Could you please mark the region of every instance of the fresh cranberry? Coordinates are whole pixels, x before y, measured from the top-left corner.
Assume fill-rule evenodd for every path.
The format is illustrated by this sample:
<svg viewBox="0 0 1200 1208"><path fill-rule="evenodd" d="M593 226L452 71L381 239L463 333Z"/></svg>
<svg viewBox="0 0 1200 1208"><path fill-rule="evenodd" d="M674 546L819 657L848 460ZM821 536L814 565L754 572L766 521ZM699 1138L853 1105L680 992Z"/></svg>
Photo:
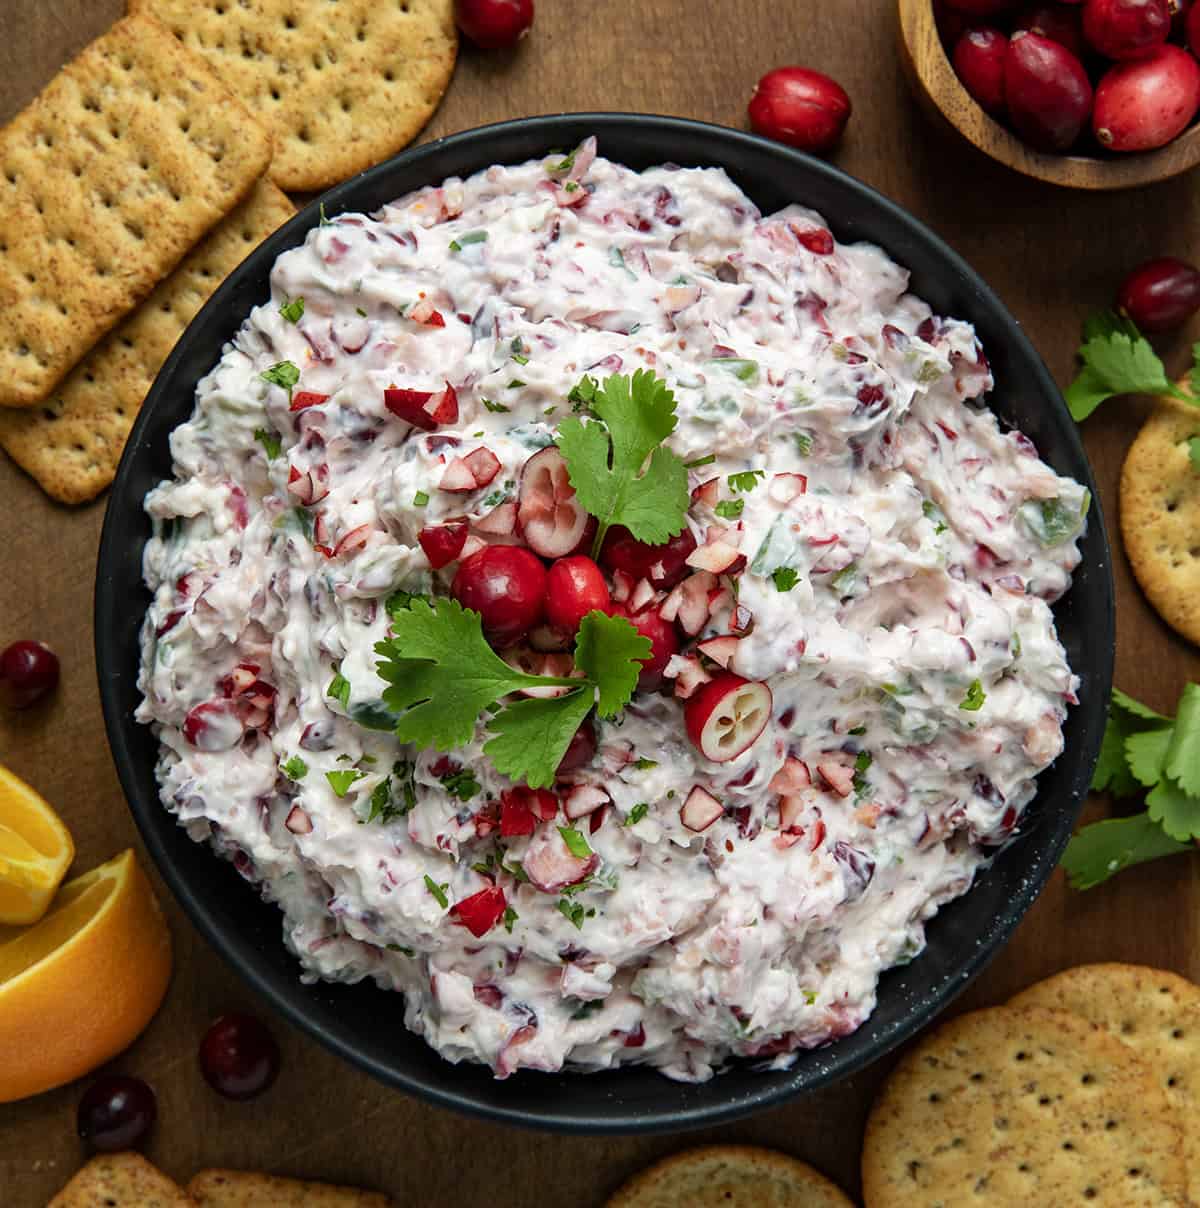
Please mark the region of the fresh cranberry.
<svg viewBox="0 0 1200 1208"><path fill-rule="evenodd" d="M114 1151L132 1148L144 1140L155 1122L157 1111L156 1098L152 1089L140 1079L123 1075L105 1075L91 1084L80 1100L77 1113L77 1129L79 1137L97 1151Z"/></svg>
<svg viewBox="0 0 1200 1208"><path fill-rule="evenodd" d="M545 615L549 624L568 634L575 634L583 618L593 610L608 611L611 602L608 588L601 570L591 558L584 556L574 556L560 559L551 566L546 578Z"/></svg>
<svg viewBox="0 0 1200 1208"><path fill-rule="evenodd" d="M492 885L456 903L450 910L451 916L459 923L464 926L477 938L481 938L497 924L503 916L507 905L506 896L501 888L496 885Z"/></svg>
<svg viewBox="0 0 1200 1208"><path fill-rule="evenodd" d="M1200 307L1200 271L1187 263L1171 256L1147 261L1133 270L1120 285L1117 301L1118 309L1132 320L1142 331L1159 332L1182 326Z"/></svg>
<svg viewBox="0 0 1200 1208"><path fill-rule="evenodd" d="M464 34L482 49L499 49L513 46L527 33L534 20L534 0L456 0L455 11L456 22Z"/></svg>
<svg viewBox="0 0 1200 1208"><path fill-rule="evenodd" d="M213 1089L226 1098L237 1100L247 1100L261 1094L271 1086L279 1072L280 1054L276 1041L265 1025L257 1017L243 1013L229 1013L218 1018L210 1027L202 1040L199 1054L202 1074Z"/></svg>
<svg viewBox="0 0 1200 1208"><path fill-rule="evenodd" d="M967 31L955 46L952 59L954 68L967 91L986 112L994 116L1002 116L1005 110L1005 91L1004 87L1005 61L1008 38L998 30L986 27L977 27Z"/></svg>
<svg viewBox="0 0 1200 1208"><path fill-rule="evenodd" d="M651 653L642 663L642 670L639 675L638 688L648 691L653 690L661 685L664 670L671 657L678 652L679 644L677 632L671 623L663 619L653 607L632 615L624 606L616 606L613 615L623 616L645 637L651 641Z"/></svg>
<svg viewBox="0 0 1200 1208"><path fill-rule="evenodd" d="M574 734L557 768L557 775L561 776L585 766L591 762L595 755L597 747L597 741L594 726L590 720L585 720Z"/></svg>
<svg viewBox="0 0 1200 1208"><path fill-rule="evenodd" d="M440 569L456 559L462 553L468 534L468 526L464 519L422 529L418 534L418 540L429 561L431 567L435 570Z"/></svg>
<svg viewBox="0 0 1200 1208"><path fill-rule="evenodd" d="M1118 60L1141 59L1165 42L1170 32L1172 20L1168 0L1086 0L1082 12L1084 37L1096 51L1108 58Z"/></svg>
<svg viewBox="0 0 1200 1208"><path fill-rule="evenodd" d="M664 544L652 545L636 540L624 526L615 526L606 535L600 554L600 563L610 571L623 571L635 580L647 579L655 589L666 590L680 582L690 572L685 560L697 549L697 541L688 527Z"/></svg>
<svg viewBox="0 0 1200 1208"><path fill-rule="evenodd" d="M27 708L52 691L58 684L60 673L59 659L45 643L31 640L17 640L0 653L0 687L3 687L8 704L17 709Z"/></svg>
<svg viewBox="0 0 1200 1208"><path fill-rule="evenodd" d="M1005 90L1010 120L1022 138L1038 150L1064 152L1076 141L1091 112L1092 96L1091 84L1081 62L1059 43L1037 34L1020 32L1011 37L1006 54L1005 69Z"/></svg>
<svg viewBox="0 0 1200 1208"><path fill-rule="evenodd" d="M466 558L460 565L451 586L452 595L465 607L480 612L485 634L494 645L505 647L516 642L541 620L546 590L546 571L540 560L528 550L513 546L490 546Z"/></svg>
<svg viewBox="0 0 1200 1208"><path fill-rule="evenodd" d="M756 133L814 154L828 153L838 144L852 112L852 104L844 89L827 75L795 65L773 69L760 79L749 102L748 113L752 128Z"/></svg>
<svg viewBox="0 0 1200 1208"><path fill-rule="evenodd" d="M1038 34L1062 45L1078 58L1082 59L1086 52L1083 36L1080 12L1079 8L1067 7L1060 3L1041 3L1028 8L1018 19L1014 29Z"/></svg>
<svg viewBox="0 0 1200 1208"><path fill-rule="evenodd" d="M1187 51L1172 45L1163 45L1146 58L1112 66L1097 86L1093 128L1097 140L1110 151L1133 152L1154 149L1171 141L1191 123L1200 105L1200 65Z"/></svg>

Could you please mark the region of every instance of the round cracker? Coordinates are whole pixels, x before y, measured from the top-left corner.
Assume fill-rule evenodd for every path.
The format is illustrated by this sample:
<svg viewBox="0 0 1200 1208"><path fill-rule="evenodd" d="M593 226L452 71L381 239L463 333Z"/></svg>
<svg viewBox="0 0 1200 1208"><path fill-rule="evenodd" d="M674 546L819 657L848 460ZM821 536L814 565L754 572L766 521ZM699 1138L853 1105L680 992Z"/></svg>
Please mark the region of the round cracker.
<svg viewBox="0 0 1200 1208"><path fill-rule="evenodd" d="M999 1204L1149 1206L1184 1205L1188 1202L1179 1128L1173 1111L1155 1077L1129 1048L1095 1025L1069 1013L1040 1007L1003 1007L973 1012L943 1024L908 1052L886 1082L868 1119L862 1162L865 1204L874 1208Z"/></svg>
<svg viewBox="0 0 1200 1208"><path fill-rule="evenodd" d="M716 1145L698 1148L666 1158L630 1179L607 1203L606 1208L852 1208L852 1203L836 1186L808 1164L770 1149L737 1145Z"/></svg>
<svg viewBox="0 0 1200 1208"><path fill-rule="evenodd" d="M1200 1100L1200 987L1173 973L1133 964L1101 963L1073 967L1032 986L1012 999L1009 1006L1039 1006L1068 1011L1102 1027L1132 1048L1156 1074L1183 1127L1183 1152L1193 1200L1200 1204Z"/></svg>
<svg viewBox="0 0 1200 1208"><path fill-rule="evenodd" d="M1200 472L1191 462L1189 440L1200 435L1200 411L1180 402L1163 399L1145 423L1126 455L1120 482L1120 521L1125 550L1138 582L1150 602L1167 623L1191 641L1200 645Z"/></svg>
<svg viewBox="0 0 1200 1208"><path fill-rule="evenodd" d="M322 190L398 152L416 136L435 110L451 78L457 54L457 33L453 18L453 0L240 0L236 3L201 3L196 0L130 0L130 10L156 15L190 49L205 58L229 88L273 134L276 153L268 171L279 187L296 192Z"/></svg>

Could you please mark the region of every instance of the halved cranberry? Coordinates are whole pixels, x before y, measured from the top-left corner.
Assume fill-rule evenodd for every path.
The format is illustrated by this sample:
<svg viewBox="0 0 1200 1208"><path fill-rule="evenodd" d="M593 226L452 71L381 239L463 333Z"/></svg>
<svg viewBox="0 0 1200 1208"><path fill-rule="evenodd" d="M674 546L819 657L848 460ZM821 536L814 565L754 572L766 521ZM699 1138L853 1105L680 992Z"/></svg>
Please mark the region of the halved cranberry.
<svg viewBox="0 0 1200 1208"><path fill-rule="evenodd" d="M593 872L600 860L594 852L585 857L576 857L568 848L557 826L544 822L536 831L522 860L522 865L532 884L542 892L553 893L583 880Z"/></svg>
<svg viewBox="0 0 1200 1208"><path fill-rule="evenodd" d="M688 573L687 559L697 547L696 539L689 528L685 527L682 532L663 544L653 545L639 541L623 526L614 526L606 536L600 552L600 563L611 572L619 570L628 574L635 580L646 579L656 588L666 590L679 583Z"/></svg>
<svg viewBox="0 0 1200 1208"><path fill-rule="evenodd" d="M772 702L770 689L765 683L749 681L731 673L724 673L705 684L689 699L685 708L685 723L688 735L694 746L708 759L714 762L727 762L744 753L762 734L770 718Z"/></svg>
<svg viewBox="0 0 1200 1208"><path fill-rule="evenodd" d="M649 639L651 643L651 654L641 661L642 669L639 675L638 686L643 692L657 689L662 683L664 669L671 658L679 649L679 639L674 625L663 618L656 609L648 608L633 614L622 604L612 609L612 615L621 616L628 620L641 635Z"/></svg>
<svg viewBox="0 0 1200 1208"><path fill-rule="evenodd" d="M611 606L610 593L601 570L591 558L584 556L575 556L560 559L553 563L547 575L546 586L545 615L548 623L569 634L576 633L584 616L595 610L607 612Z"/></svg>
<svg viewBox="0 0 1200 1208"><path fill-rule="evenodd" d="M447 382L444 390L439 392L390 387L384 390L384 402L387 409L398 417L425 431L431 431L440 425L456 422L459 414L457 395L453 386Z"/></svg>
<svg viewBox="0 0 1200 1208"><path fill-rule="evenodd" d="M191 745L202 751L213 752L228 750L237 745L243 737L243 725L234 702L224 699L200 703L192 708L185 717L182 729L185 740Z"/></svg>
<svg viewBox="0 0 1200 1208"><path fill-rule="evenodd" d="M538 554L547 558L557 558L570 554L578 548L591 519L576 498L576 492L571 484L565 460L557 447L550 446L531 456L522 469L519 491L518 523L525 541Z"/></svg>
<svg viewBox="0 0 1200 1208"><path fill-rule="evenodd" d="M528 550L518 546L487 546L461 562L451 586L451 593L464 607L480 612L485 636L495 645L504 647L517 641L542 619L546 587L546 571L539 559Z"/></svg>

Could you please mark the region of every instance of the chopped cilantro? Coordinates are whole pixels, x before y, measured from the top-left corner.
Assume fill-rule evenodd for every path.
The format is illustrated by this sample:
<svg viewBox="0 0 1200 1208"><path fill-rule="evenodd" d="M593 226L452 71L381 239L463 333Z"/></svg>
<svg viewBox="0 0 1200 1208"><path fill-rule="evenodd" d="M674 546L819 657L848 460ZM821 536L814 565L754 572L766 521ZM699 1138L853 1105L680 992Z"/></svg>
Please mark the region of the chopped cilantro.
<svg viewBox="0 0 1200 1208"><path fill-rule="evenodd" d="M524 365L528 364L529 360L529 357L520 353L512 353L512 359L519 364Z"/></svg>
<svg viewBox="0 0 1200 1208"><path fill-rule="evenodd" d="M685 468L699 468L716 462L716 454L710 454L685 462Z"/></svg>
<svg viewBox="0 0 1200 1208"><path fill-rule="evenodd" d="M715 506L714 510L717 515L725 519L735 519L741 516L745 505L745 500L737 499L739 500L725 500L720 502Z"/></svg>
<svg viewBox="0 0 1200 1208"><path fill-rule="evenodd" d="M334 225L326 216L324 201L319 203L319 214L320 226L324 227L325 226Z"/></svg>
<svg viewBox="0 0 1200 1208"><path fill-rule="evenodd" d="M302 780L307 775L308 767L305 761L298 755L293 755L281 765L281 769L285 776L294 781Z"/></svg>
<svg viewBox="0 0 1200 1208"><path fill-rule="evenodd" d="M580 831L572 827L559 826L558 830L572 856L578 859L588 859L593 853L586 839Z"/></svg>
<svg viewBox="0 0 1200 1208"><path fill-rule="evenodd" d="M457 771L448 773L440 778L442 784L450 795L462 801L466 801L479 792L481 787L472 770L464 768Z"/></svg>
<svg viewBox="0 0 1200 1208"><path fill-rule="evenodd" d="M416 793L414 776L415 768L411 762L401 760L394 763L391 773L372 791L366 823L378 821L385 824L410 812L416 805Z"/></svg>
<svg viewBox="0 0 1200 1208"><path fill-rule="evenodd" d="M851 594L857 578L857 564L852 562L830 579L830 586L840 596Z"/></svg>
<svg viewBox="0 0 1200 1208"><path fill-rule="evenodd" d="M525 387L527 384L525 381L518 378L513 378L508 384L506 388L511 389L517 389Z"/></svg>
<svg viewBox="0 0 1200 1208"><path fill-rule="evenodd" d="M772 579L777 590L785 593L793 589L799 580L799 573L793 568L782 566L772 572Z"/></svg>
<svg viewBox="0 0 1200 1208"><path fill-rule="evenodd" d="M573 924L576 928L581 930L585 916L585 908L581 903L572 901L565 897L559 899L556 905L559 912Z"/></svg>
<svg viewBox="0 0 1200 1208"><path fill-rule="evenodd" d="M360 317L368 317L366 310L361 307L356 307L356 314Z"/></svg>
<svg viewBox="0 0 1200 1208"><path fill-rule="evenodd" d="M281 438L273 431L261 427L255 429L253 434L255 439L262 445L268 460L272 460L280 455L281 449Z"/></svg>
<svg viewBox="0 0 1200 1208"><path fill-rule="evenodd" d="M639 757L634 763L635 770L647 770L658 766L658 761L643 757Z"/></svg>
<svg viewBox="0 0 1200 1208"><path fill-rule="evenodd" d="M291 399L293 390L300 378L300 372L296 365L289 361L280 361L259 375L261 379L271 384L275 384L287 390L289 399Z"/></svg>
<svg viewBox="0 0 1200 1208"><path fill-rule="evenodd" d="M448 905L448 897L446 892L450 883L437 884L427 873L424 877L424 882L428 892L433 896L441 908L446 909Z"/></svg>
<svg viewBox="0 0 1200 1208"><path fill-rule="evenodd" d="M511 935L515 923L519 918L518 912L511 906L506 906L502 919L506 931Z"/></svg>
<svg viewBox="0 0 1200 1208"><path fill-rule="evenodd" d="M326 696L338 701L343 707L348 709L351 691L350 682L338 671L334 675L326 691Z"/></svg>
<svg viewBox="0 0 1200 1208"><path fill-rule="evenodd" d="M813 439L811 435L806 432L799 431L792 434L798 452L801 457L806 457L810 455L812 449Z"/></svg>
<svg viewBox="0 0 1200 1208"><path fill-rule="evenodd" d="M424 507L429 503L430 497L424 490L418 490L414 495L413 502L413 506L418 507Z"/></svg>
<svg viewBox="0 0 1200 1208"><path fill-rule="evenodd" d="M922 511L924 516L935 523L935 535L939 535L947 530L947 525L944 519L944 515L934 502L927 499L922 502Z"/></svg>
<svg viewBox="0 0 1200 1208"><path fill-rule="evenodd" d="M337 797L344 798L349 789L356 782L367 774L357 769L347 769L343 770L331 771L324 773L331 788Z"/></svg>
<svg viewBox="0 0 1200 1208"><path fill-rule="evenodd" d="M986 699L980 679L975 679L969 686L966 697L959 705L959 710L970 711L979 711Z"/></svg>
<svg viewBox="0 0 1200 1208"><path fill-rule="evenodd" d="M639 802L632 807L625 820L624 825L630 827L635 825L645 818L649 810L649 803L645 802Z"/></svg>
<svg viewBox="0 0 1200 1208"><path fill-rule="evenodd" d="M765 471L760 469L731 474L728 480L734 492L749 492L757 486L759 479L765 477Z"/></svg>
<svg viewBox="0 0 1200 1208"><path fill-rule="evenodd" d="M290 323L295 324L303 317L305 310L305 302L302 296L285 303L279 307L279 314Z"/></svg>
<svg viewBox="0 0 1200 1208"><path fill-rule="evenodd" d="M494 402L486 397L482 397L481 400L486 409L490 412L501 413L508 413L511 408L501 403Z"/></svg>

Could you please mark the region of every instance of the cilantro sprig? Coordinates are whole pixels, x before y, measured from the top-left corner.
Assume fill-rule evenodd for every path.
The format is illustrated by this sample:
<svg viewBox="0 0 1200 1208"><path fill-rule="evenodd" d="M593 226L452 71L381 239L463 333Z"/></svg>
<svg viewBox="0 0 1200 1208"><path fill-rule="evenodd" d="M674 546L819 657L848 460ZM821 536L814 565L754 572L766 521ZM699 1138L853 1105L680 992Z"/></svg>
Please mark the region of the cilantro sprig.
<svg viewBox="0 0 1200 1208"><path fill-rule="evenodd" d="M1088 417L1101 403L1112 397L1125 394L1165 395L1200 408L1200 342L1192 346L1193 363L1187 391L1169 380L1163 363L1133 321L1109 310L1090 317L1084 325L1083 340L1078 354L1082 364L1078 374L1066 391L1066 398L1072 417L1080 422Z"/></svg>
<svg viewBox="0 0 1200 1208"><path fill-rule="evenodd" d="M392 616L391 635L376 645L378 674L389 684L382 699L397 716L396 733L401 741L445 751L472 742L479 717L499 705L486 724L492 736L483 748L499 772L535 787L548 787L573 735L594 706L602 718L615 717L632 696L643 660L650 655L650 644L627 620L593 611L581 621L574 660L581 677L536 676L520 672L503 661L484 640L480 615L445 597L431 602L415 596L406 608L398 608ZM570 690L558 697L504 699L529 687L563 687Z"/></svg>
<svg viewBox="0 0 1200 1208"><path fill-rule="evenodd" d="M602 384L587 376L567 396L590 411L589 423L574 415L560 423L555 441L563 456L580 505L599 521L592 552L596 557L611 525L624 525L638 541L659 545L682 532L689 501L687 470L682 460L663 443L676 428L675 398L667 383L648 370L639 370L631 376L611 375Z"/></svg>
<svg viewBox="0 0 1200 1208"><path fill-rule="evenodd" d="M1132 865L1193 849L1193 840L1200 836L1200 683L1185 686L1174 719L1161 715L1115 688L1091 788L1125 798L1147 790L1145 811L1128 817L1111 819L1083 827L1069 842L1063 861L1072 888L1089 889Z"/></svg>

